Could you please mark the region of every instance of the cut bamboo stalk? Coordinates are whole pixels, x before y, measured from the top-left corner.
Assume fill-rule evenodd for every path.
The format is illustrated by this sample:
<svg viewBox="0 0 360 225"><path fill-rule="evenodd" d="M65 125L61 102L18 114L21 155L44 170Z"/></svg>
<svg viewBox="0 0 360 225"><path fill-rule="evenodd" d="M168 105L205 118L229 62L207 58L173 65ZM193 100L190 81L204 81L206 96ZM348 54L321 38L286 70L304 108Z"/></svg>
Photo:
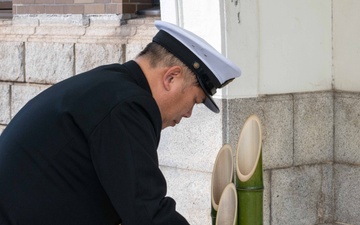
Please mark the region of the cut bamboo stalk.
<svg viewBox="0 0 360 225"><path fill-rule="evenodd" d="M217 155L214 165L212 174L211 187L211 210L212 224L215 225L216 223L216 217L218 209L221 196L223 191L227 185L233 181L233 176L234 172L233 165L233 158L232 149L229 144L225 144L220 150Z"/></svg>
<svg viewBox="0 0 360 225"><path fill-rule="evenodd" d="M234 183L229 183L224 189L220 199L216 220L216 225L236 225L237 223L237 213L238 215L237 209L238 205L237 200L237 192Z"/></svg>
<svg viewBox="0 0 360 225"><path fill-rule="evenodd" d="M260 119L255 115L251 115L246 121L240 133L236 154L236 185L238 200L238 225L263 225L263 189L264 191L263 182L262 159L262 133Z"/></svg>

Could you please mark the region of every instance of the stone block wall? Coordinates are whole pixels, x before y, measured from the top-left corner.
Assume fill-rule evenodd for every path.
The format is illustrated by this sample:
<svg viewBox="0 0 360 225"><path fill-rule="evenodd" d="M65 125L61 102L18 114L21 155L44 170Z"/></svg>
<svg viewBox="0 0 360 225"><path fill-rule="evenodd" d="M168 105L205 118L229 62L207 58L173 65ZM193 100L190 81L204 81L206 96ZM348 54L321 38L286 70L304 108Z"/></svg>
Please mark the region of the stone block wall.
<svg viewBox="0 0 360 225"><path fill-rule="evenodd" d="M237 99L228 101L229 119L227 123L229 133L224 135L229 135L228 139L231 145L236 147L240 129L248 116L255 113L261 118L263 125L263 158L265 191L264 200L264 224L359 224L359 197L360 192L358 187L360 167L359 159L360 153L360 122L359 111L360 97L359 93L328 91L326 92L298 93L283 95L276 95L262 96L256 99Z"/></svg>
<svg viewBox="0 0 360 225"><path fill-rule="evenodd" d="M104 64L121 63L134 58L138 51L131 48L127 50L127 46L138 46L137 50L142 49L156 32L153 26L154 19L141 19L129 21L129 23L120 27L121 18L117 16L91 17L76 15L70 16L50 18L43 16L28 18L19 16L12 21L4 20L0 22L0 87L1 91L0 112L0 124L4 127L24 104L31 98L51 85L77 74Z"/></svg>
<svg viewBox="0 0 360 225"><path fill-rule="evenodd" d="M360 180L360 93L348 92L339 92L330 90L322 92L296 93L260 96L256 98L215 99L223 112L214 114L201 105L195 107L192 118L184 119L180 125L164 130L158 152L160 164L168 183L168 194L176 199L178 210L194 225L210 224L210 188L212 167L218 152L224 143L229 143L235 151L240 130L248 116L255 113L261 118L263 131L264 203L264 225L311 224L359 224L360 198ZM10 21L6 20L0 21L0 133L23 105L35 95L57 82L102 64L113 63L121 63L132 59L151 39L156 32L153 23L156 18L134 19L125 22L116 16L88 16L74 15L59 17L36 16L27 18L19 16Z"/></svg>
<svg viewBox="0 0 360 225"><path fill-rule="evenodd" d="M264 96L257 99L244 99L232 100L229 109L230 118L229 123L229 140L232 145L236 147L240 129L247 117L252 114L256 114L261 118L263 127L263 158L265 194L264 198L264 224L322 224L334 222L333 199L333 164L332 160L333 146L333 92L328 92Z"/></svg>
<svg viewBox="0 0 360 225"><path fill-rule="evenodd" d="M159 153L171 193L177 199L180 211L197 224L203 224L204 219L209 224L210 191L212 167L217 153L223 144L229 143L235 152L240 131L246 119L253 114L258 115L262 122L263 134L264 202L264 225L313 224L325 225L336 224L359 224L359 183L360 165L359 161L360 153L360 120L359 115L360 93L326 91L321 92L299 93L261 96L254 98L223 100L216 100L222 109L222 115L213 114L204 107L195 108L193 116L175 128L164 131ZM194 212L199 212L201 216L194 216Z"/></svg>

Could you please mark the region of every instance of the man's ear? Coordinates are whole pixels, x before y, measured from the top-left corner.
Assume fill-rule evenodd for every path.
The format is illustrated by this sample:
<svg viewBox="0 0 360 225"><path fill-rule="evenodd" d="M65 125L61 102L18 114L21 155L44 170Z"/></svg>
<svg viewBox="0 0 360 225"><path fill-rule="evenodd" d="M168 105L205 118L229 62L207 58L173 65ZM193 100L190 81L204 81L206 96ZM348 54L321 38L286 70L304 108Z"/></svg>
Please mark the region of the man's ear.
<svg viewBox="0 0 360 225"><path fill-rule="evenodd" d="M168 92L171 88L173 83L175 82L176 78L180 77L182 73L182 68L179 66L172 66L166 71L163 77L163 83L164 87Z"/></svg>

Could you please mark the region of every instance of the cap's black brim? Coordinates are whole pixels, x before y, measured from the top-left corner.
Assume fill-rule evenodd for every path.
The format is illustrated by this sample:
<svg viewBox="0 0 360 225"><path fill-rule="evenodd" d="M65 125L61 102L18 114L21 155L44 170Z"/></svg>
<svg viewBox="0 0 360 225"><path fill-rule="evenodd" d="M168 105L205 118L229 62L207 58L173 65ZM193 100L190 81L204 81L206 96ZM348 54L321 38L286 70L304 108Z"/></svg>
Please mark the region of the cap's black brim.
<svg viewBox="0 0 360 225"><path fill-rule="evenodd" d="M212 96L208 93L206 88L205 88L203 83L201 79L199 79L198 74L194 74L197 76L197 80L198 80L200 86L204 92L206 96L206 98L204 102L204 105L212 111L216 113L219 113L220 111L218 107L212 98Z"/></svg>
<svg viewBox="0 0 360 225"><path fill-rule="evenodd" d="M211 96L207 96L207 97L204 102L204 105L212 111L216 113L219 113L220 111L218 107L214 101Z"/></svg>

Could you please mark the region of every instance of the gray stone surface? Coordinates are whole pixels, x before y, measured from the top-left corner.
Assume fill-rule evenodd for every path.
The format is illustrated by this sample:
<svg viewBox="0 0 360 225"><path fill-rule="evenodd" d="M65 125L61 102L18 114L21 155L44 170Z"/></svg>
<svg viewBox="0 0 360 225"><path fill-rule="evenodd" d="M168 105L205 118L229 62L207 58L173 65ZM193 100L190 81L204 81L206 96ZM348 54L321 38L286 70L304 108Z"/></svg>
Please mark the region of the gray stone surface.
<svg viewBox="0 0 360 225"><path fill-rule="evenodd" d="M119 40L130 37L132 40L137 33L139 29L142 29L144 23L140 24L136 24L135 26L130 24L132 20L126 20L128 16L120 15L92 15L88 18L90 18L90 26L87 27L85 36L91 37L91 36L95 37L98 36L109 37L113 36ZM157 29L153 25L153 21L150 25L153 29Z"/></svg>
<svg viewBox="0 0 360 225"><path fill-rule="evenodd" d="M360 165L360 93L337 93L335 100L335 150L334 157L336 162L350 163Z"/></svg>
<svg viewBox="0 0 360 225"><path fill-rule="evenodd" d="M360 218L360 171L360 166L352 166L339 164L335 164L334 167L335 196L335 221L340 224L359 224Z"/></svg>
<svg viewBox="0 0 360 225"><path fill-rule="evenodd" d="M33 26L44 25L50 26L54 25L71 26L84 26L89 25L89 18L87 15L75 14L41 14L31 14L33 15L25 14L15 14L13 17L13 21L12 21L14 25L25 25L29 26L29 25Z"/></svg>
<svg viewBox="0 0 360 225"><path fill-rule="evenodd" d="M119 38L121 39L121 37L125 37L133 35L136 31L137 30L130 28L132 27L116 26L115 27L109 26L89 26L91 27L87 27L85 33L85 37L97 37L99 40L100 43L102 38L115 37L120 41Z"/></svg>
<svg viewBox="0 0 360 225"><path fill-rule="evenodd" d="M321 165L321 174L322 172L321 187L320 198L318 202L317 208L318 220L319 223L330 223L334 221L334 184L333 180L334 178L333 174L334 172L333 165L334 164L330 163L329 164L325 164Z"/></svg>
<svg viewBox="0 0 360 225"><path fill-rule="evenodd" d="M152 37L154 37L158 31L154 26L153 24L146 24L142 26L138 26L136 31L135 38L148 39L150 41L152 41Z"/></svg>
<svg viewBox="0 0 360 225"><path fill-rule="evenodd" d="M293 166L293 100L292 95L282 95L274 96L267 96L264 101L263 106L264 115L265 119L263 123L264 124L263 135L263 168L267 169Z"/></svg>
<svg viewBox="0 0 360 225"><path fill-rule="evenodd" d="M0 125L0 136L4 130L6 126L2 125Z"/></svg>
<svg viewBox="0 0 360 225"><path fill-rule="evenodd" d="M100 14L98 15L95 14L91 15L87 15L87 16L89 19L90 25L103 26L120 26L121 23L124 16L121 14Z"/></svg>
<svg viewBox="0 0 360 225"><path fill-rule="evenodd" d="M20 26L9 26L1 27L0 31L0 35L2 40L8 42L26 42L27 40L28 35L31 35L35 33L35 28L34 26L30 26L22 25Z"/></svg>
<svg viewBox="0 0 360 225"><path fill-rule="evenodd" d="M211 179L211 173L195 171L186 170L168 167L160 167L167 181L168 187L168 196L174 198L177 203L176 207L179 212L186 218L191 225L211 225L210 211L211 213L211 195L210 191Z"/></svg>
<svg viewBox="0 0 360 225"><path fill-rule="evenodd" d="M332 206L324 206L332 201L332 192L325 186L331 186L331 165L317 166L304 166L292 168L272 170L271 183L271 224L282 225L287 225L291 224L296 225L304 225L315 224L319 222L327 208Z"/></svg>
<svg viewBox="0 0 360 225"><path fill-rule="evenodd" d="M141 18L129 20L128 19L127 24L130 26L136 26L136 32L132 38L131 37L132 40L137 39L141 39L151 41L153 36L158 32L158 30L154 25L155 20L160 20L160 18L158 17L151 17L153 18L149 18L143 19L145 18Z"/></svg>
<svg viewBox="0 0 360 225"><path fill-rule="evenodd" d="M31 16L27 14L15 14L14 16L13 14L12 24L15 26L38 26L39 24L39 20L37 16Z"/></svg>
<svg viewBox="0 0 360 225"><path fill-rule="evenodd" d="M38 94L50 86L42 85L31 85L33 86L25 85L14 85L12 86L11 109L11 118L13 118L20 109L30 100Z"/></svg>
<svg viewBox="0 0 360 225"><path fill-rule="evenodd" d="M0 80L15 81L24 81L24 43L20 42L0 42Z"/></svg>
<svg viewBox="0 0 360 225"><path fill-rule="evenodd" d="M123 45L101 44L91 44L79 43L75 45L75 53L76 57L75 70L76 74L87 71L101 65L107 64L118 63L124 63L124 50L123 52L124 47Z"/></svg>
<svg viewBox="0 0 360 225"><path fill-rule="evenodd" d="M26 80L27 82L44 83L49 84L53 84L65 79L74 75L74 44L66 43L57 43L35 42L27 42L26 45L26 56L25 60Z"/></svg>
<svg viewBox="0 0 360 225"><path fill-rule="evenodd" d="M264 186L263 199L263 225L270 225L271 219L270 209L271 197L271 187L270 176L271 172L269 171L263 171L263 182Z"/></svg>
<svg viewBox="0 0 360 225"><path fill-rule="evenodd" d="M333 123L334 118L333 107L333 93L329 92L320 92L318 93L295 94L294 97L294 164L299 165L317 163L329 162L333 160L333 140L334 136Z"/></svg>
<svg viewBox="0 0 360 225"><path fill-rule="evenodd" d="M126 61L128 61L134 59L138 54L139 53L145 48L148 42L149 41L144 41L146 42L132 42L127 44L126 46L126 50L125 57Z"/></svg>
<svg viewBox="0 0 360 225"><path fill-rule="evenodd" d="M213 167L216 156L223 144L222 141L222 128L221 130L222 119L220 114L216 114L206 108L203 104L195 105L191 118L182 118L181 123L174 127L170 127L163 130L158 151L160 164L163 165L173 167L189 169L208 172L212 172Z"/></svg>
<svg viewBox="0 0 360 225"><path fill-rule="evenodd" d="M0 124L8 124L10 121L10 85L6 84L0 84Z"/></svg>
<svg viewBox="0 0 360 225"><path fill-rule="evenodd" d="M40 26L36 27L36 35L41 36L47 36L50 38L51 36L55 36L56 38L56 40L61 41L61 38L66 37L64 38L69 39L69 37L75 36L77 39L77 37L85 34L86 30L86 28L84 27L78 27L64 26L49 25L45 26Z"/></svg>
<svg viewBox="0 0 360 225"><path fill-rule="evenodd" d="M223 104L222 111L224 124L223 125L224 136L223 143L229 143L234 149L236 151L238 143L240 132L247 118L253 114L257 115L261 121L262 125L262 129L264 130L264 113L262 107L262 101L256 98L251 98L247 99L235 99L223 100Z"/></svg>

